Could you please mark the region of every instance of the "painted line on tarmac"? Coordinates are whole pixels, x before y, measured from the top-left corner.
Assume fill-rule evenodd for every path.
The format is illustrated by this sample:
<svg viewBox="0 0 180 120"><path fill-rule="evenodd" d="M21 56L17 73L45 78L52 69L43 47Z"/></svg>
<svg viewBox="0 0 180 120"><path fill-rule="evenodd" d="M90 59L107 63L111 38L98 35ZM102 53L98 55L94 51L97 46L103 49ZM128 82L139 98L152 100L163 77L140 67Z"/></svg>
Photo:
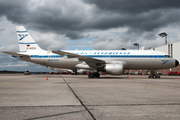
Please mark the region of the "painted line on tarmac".
<svg viewBox="0 0 180 120"><path fill-rule="evenodd" d="M131 85L131 87L165 87L167 86L163 86L151 85Z"/></svg>
<svg viewBox="0 0 180 120"><path fill-rule="evenodd" d="M65 84L41 84L39 85L46 86L68 86Z"/></svg>
<svg viewBox="0 0 180 120"><path fill-rule="evenodd" d="M0 84L0 86L26 86L31 85L33 84ZM65 84L40 84L41 86L68 86ZM35 84L35 85L39 85L39 84Z"/></svg>
<svg viewBox="0 0 180 120"><path fill-rule="evenodd" d="M24 86L22 85L26 86L30 84L0 84L0 86L22 86L20 85Z"/></svg>
<svg viewBox="0 0 180 120"><path fill-rule="evenodd" d="M84 85L84 86L97 87L117 87L117 85Z"/></svg>

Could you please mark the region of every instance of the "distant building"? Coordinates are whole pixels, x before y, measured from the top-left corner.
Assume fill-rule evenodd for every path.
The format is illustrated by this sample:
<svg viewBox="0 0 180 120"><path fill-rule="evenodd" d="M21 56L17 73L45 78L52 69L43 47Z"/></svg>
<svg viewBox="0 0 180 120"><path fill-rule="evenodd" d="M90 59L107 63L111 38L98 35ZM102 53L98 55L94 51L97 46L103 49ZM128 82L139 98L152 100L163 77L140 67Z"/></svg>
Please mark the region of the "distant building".
<svg viewBox="0 0 180 120"><path fill-rule="evenodd" d="M171 57L177 59L180 63L180 42L176 42L176 43L171 44L158 47L153 50L157 51L161 51L169 54ZM158 70L158 72L162 72L162 74L168 74L169 71L176 72L180 72L180 65L178 66L177 67L168 69Z"/></svg>

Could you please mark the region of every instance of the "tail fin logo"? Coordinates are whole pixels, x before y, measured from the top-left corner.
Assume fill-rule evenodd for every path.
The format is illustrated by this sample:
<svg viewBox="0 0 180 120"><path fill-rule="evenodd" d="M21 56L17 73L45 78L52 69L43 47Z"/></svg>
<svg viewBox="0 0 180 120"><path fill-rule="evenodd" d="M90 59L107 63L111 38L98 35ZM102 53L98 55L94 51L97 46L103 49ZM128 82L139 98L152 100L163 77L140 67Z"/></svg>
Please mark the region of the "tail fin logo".
<svg viewBox="0 0 180 120"><path fill-rule="evenodd" d="M20 38L19 41L23 40L27 35L28 37L28 34L18 34Z"/></svg>

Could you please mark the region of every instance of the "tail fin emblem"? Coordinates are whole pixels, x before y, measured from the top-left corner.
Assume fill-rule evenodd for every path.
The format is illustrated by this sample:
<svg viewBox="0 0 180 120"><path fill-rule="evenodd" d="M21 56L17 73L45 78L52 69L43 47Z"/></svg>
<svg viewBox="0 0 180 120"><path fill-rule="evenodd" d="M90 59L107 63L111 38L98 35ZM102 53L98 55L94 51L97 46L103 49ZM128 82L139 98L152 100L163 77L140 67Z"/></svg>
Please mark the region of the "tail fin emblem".
<svg viewBox="0 0 180 120"><path fill-rule="evenodd" d="M28 37L28 34L18 34L20 37L19 41L23 40L27 35Z"/></svg>

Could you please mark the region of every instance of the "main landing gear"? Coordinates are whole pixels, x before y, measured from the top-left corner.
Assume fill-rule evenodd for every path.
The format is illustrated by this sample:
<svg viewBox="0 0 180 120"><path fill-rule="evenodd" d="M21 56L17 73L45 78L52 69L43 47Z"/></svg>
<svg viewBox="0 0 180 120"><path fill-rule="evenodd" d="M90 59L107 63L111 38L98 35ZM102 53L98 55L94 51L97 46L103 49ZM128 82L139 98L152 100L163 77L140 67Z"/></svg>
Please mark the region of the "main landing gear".
<svg viewBox="0 0 180 120"><path fill-rule="evenodd" d="M72 75L77 75L77 69L74 69Z"/></svg>
<svg viewBox="0 0 180 120"><path fill-rule="evenodd" d="M159 78L161 77L157 74L156 70L151 70L151 76L150 74L149 78L155 78L153 79Z"/></svg>
<svg viewBox="0 0 180 120"><path fill-rule="evenodd" d="M96 73L89 73L88 77L91 78L95 78L93 77L98 78L100 77L100 76L99 72L94 72Z"/></svg>

